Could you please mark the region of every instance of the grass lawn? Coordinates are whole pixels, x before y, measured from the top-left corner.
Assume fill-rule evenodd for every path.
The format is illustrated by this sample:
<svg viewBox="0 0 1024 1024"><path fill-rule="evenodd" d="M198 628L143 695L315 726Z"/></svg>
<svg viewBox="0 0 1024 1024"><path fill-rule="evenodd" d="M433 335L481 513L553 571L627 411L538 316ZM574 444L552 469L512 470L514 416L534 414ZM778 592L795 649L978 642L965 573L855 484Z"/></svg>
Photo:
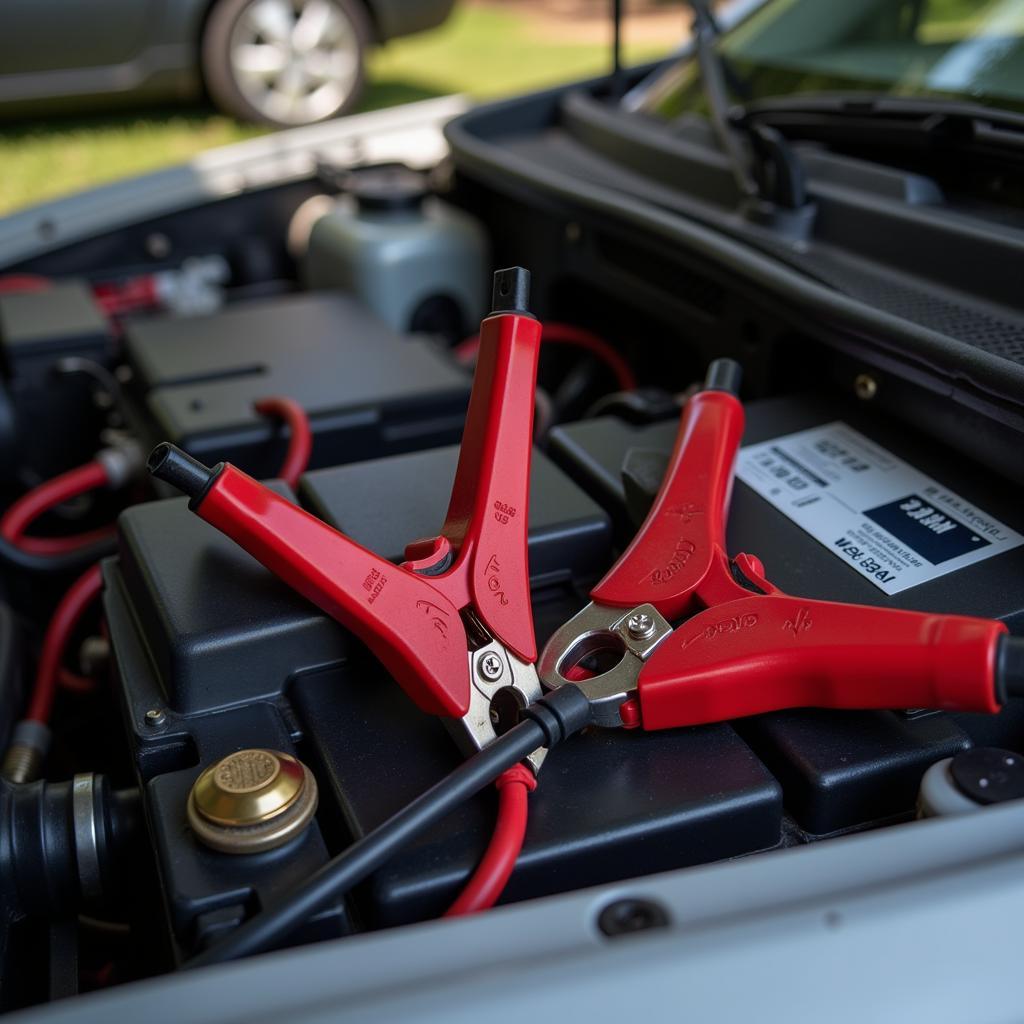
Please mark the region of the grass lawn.
<svg viewBox="0 0 1024 1024"><path fill-rule="evenodd" d="M368 86L361 109L366 110L457 92L483 99L531 89L603 71L609 64L609 47L549 38L522 13L475 5L461 5L443 27L425 35L397 41L371 56ZM0 214L58 195L186 160L201 150L263 134L263 130L201 108L111 114L10 125L0 130ZM628 58L639 61L665 51L675 40L662 45L644 44L628 47Z"/></svg>

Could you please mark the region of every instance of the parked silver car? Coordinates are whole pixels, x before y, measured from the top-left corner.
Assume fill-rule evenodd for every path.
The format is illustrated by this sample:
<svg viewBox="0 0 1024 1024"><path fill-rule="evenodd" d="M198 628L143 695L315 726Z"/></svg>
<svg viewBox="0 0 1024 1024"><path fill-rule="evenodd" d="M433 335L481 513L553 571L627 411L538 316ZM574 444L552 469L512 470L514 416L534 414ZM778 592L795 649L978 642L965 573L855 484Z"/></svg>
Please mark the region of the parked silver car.
<svg viewBox="0 0 1024 1024"><path fill-rule="evenodd" d="M5 0L0 18L0 112L25 115L169 99L197 99L205 92L226 114L279 127L319 121L348 112L358 102L364 83L364 56L370 46L440 25L448 17L455 0L88 0Z"/></svg>

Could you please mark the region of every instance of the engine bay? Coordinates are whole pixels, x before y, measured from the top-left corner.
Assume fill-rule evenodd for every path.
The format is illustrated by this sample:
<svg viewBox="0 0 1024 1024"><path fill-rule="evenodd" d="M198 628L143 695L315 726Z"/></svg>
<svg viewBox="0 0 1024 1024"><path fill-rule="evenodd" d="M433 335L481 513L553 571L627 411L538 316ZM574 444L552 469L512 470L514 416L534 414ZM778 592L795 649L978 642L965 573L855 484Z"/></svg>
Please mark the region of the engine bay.
<svg viewBox="0 0 1024 1024"><path fill-rule="evenodd" d="M1024 530L1020 340L998 273L965 298L944 293L942 259L920 261L913 281L892 244L889 302L858 267L872 255L864 236L842 253L837 232L812 253L790 219L733 218L729 243L815 286L796 297L702 242L735 202L714 184L725 173L707 135L691 124L679 167L709 169L688 200L706 203L702 237L671 236L667 218L686 219L635 148L626 168L600 87L514 100L467 114L447 129L451 154L427 172L391 163L338 168L142 222L26 260L0 275L2 555L4 584L0 609L0 738L7 753L0 796L0 1008L17 1009L177 971L274 906L466 761L438 715L423 712L362 640L190 508L190 499L145 470L149 450L168 442L200 464L229 463L388 563L416 562L406 545L438 532L457 473L473 383L490 367L486 319L526 309L492 305L491 271L518 266L530 271L529 312L540 322L527 521L529 605L538 649L583 607L645 522L696 397L730 392L704 373L724 360L742 369L743 428L723 538L737 586L762 598L777 589L809 603L784 621L796 640L813 632L818 601L989 620L1008 638L1024 633ZM549 752L530 798L525 842L499 898L506 905L669 871L813 845L945 814L965 814L1021 795L1024 704L1006 693L997 714L948 706L796 706L663 729L589 727ZM489 785L417 835L341 897L315 908L274 949L398 928L444 916L481 860L493 830L500 797ZM845 216L895 187L857 165L839 190L841 155L817 154L809 185L828 230ZM862 633L833 642L824 656L859 687L903 671L895 641ZM908 227L907 249L966 229L943 213ZM730 614L688 637L698 651L757 622ZM692 554L678 539L660 571L666 582L684 570ZM1024 676L1024 658L1006 642L990 658ZM492 506L503 527L523 519L519 507ZM697 505L672 512L684 525L713 511ZM450 567L419 552L428 581ZM374 598L385 586L376 568L360 584ZM642 916L607 926L624 932L652 926ZM310 450L296 462L293 442L306 429ZM606 670L584 661L580 681ZM628 620L637 643L649 624ZM556 175L579 183L575 199Z"/></svg>

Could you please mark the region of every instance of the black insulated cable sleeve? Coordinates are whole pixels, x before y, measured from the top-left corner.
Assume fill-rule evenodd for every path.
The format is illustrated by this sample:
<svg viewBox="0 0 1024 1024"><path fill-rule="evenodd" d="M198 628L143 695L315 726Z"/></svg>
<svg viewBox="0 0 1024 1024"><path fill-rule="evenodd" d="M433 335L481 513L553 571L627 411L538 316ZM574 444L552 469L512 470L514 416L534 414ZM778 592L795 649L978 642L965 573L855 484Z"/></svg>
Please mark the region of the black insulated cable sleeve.
<svg viewBox="0 0 1024 1024"><path fill-rule="evenodd" d="M199 504L216 479L223 467L222 462L212 468L206 466L173 444L165 442L154 447L147 460L147 468L152 476L172 485L190 498L190 507L195 509Z"/></svg>
<svg viewBox="0 0 1024 1024"><path fill-rule="evenodd" d="M702 390L724 391L738 397L742 378L742 365L731 358L719 358L710 363Z"/></svg>
<svg viewBox="0 0 1024 1024"><path fill-rule="evenodd" d="M524 268L516 266L495 271L493 277L491 315L508 312L531 316L529 306L531 277L529 271Z"/></svg>
<svg viewBox="0 0 1024 1024"><path fill-rule="evenodd" d="M282 900L258 913L210 948L186 963L185 968L208 966L263 952L280 944L314 914L337 901L417 837L541 746L551 747L591 722L589 702L577 687L565 686L540 699L523 712L523 720L476 754L373 831L362 837L308 878Z"/></svg>
<svg viewBox="0 0 1024 1024"><path fill-rule="evenodd" d="M1002 703L1008 698L1024 698L1024 637L1005 634L999 638L996 656L996 667L995 671L997 699Z"/></svg>

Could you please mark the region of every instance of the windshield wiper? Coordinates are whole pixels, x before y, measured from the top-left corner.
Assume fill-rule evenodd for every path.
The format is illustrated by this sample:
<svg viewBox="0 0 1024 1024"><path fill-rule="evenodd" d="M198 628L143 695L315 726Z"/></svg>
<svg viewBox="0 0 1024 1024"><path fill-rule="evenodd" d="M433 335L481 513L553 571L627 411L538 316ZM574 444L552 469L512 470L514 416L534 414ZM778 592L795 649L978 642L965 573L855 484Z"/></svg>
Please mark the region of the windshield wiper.
<svg viewBox="0 0 1024 1024"><path fill-rule="evenodd" d="M758 125L772 128L787 138L829 143L858 144L874 149L946 150L1016 162L1024 161L1024 115L968 102L926 97L912 98L862 92L849 92L784 96L758 101L732 110L728 118L733 127L750 129Z"/></svg>
<svg viewBox="0 0 1024 1024"><path fill-rule="evenodd" d="M748 165L748 159L740 144L737 130L730 121L730 104L725 78L726 73L721 59L715 50L714 44L719 34L719 29L712 13L701 1L690 0L693 16L692 31L702 88L708 107L712 129L719 144L728 156L734 178L742 194L748 197L760 196L760 190Z"/></svg>
<svg viewBox="0 0 1024 1024"><path fill-rule="evenodd" d="M692 33L702 91L707 104L710 122L716 140L728 159L731 172L742 197L786 211L804 210L808 204L804 170L782 133L771 125L754 120L749 123L734 121L731 115L733 108L727 83L728 69L715 44L721 30L705 0L688 0L693 16ZM623 105L628 109L638 109L635 97L627 97ZM751 153L747 151L744 141L749 142Z"/></svg>

